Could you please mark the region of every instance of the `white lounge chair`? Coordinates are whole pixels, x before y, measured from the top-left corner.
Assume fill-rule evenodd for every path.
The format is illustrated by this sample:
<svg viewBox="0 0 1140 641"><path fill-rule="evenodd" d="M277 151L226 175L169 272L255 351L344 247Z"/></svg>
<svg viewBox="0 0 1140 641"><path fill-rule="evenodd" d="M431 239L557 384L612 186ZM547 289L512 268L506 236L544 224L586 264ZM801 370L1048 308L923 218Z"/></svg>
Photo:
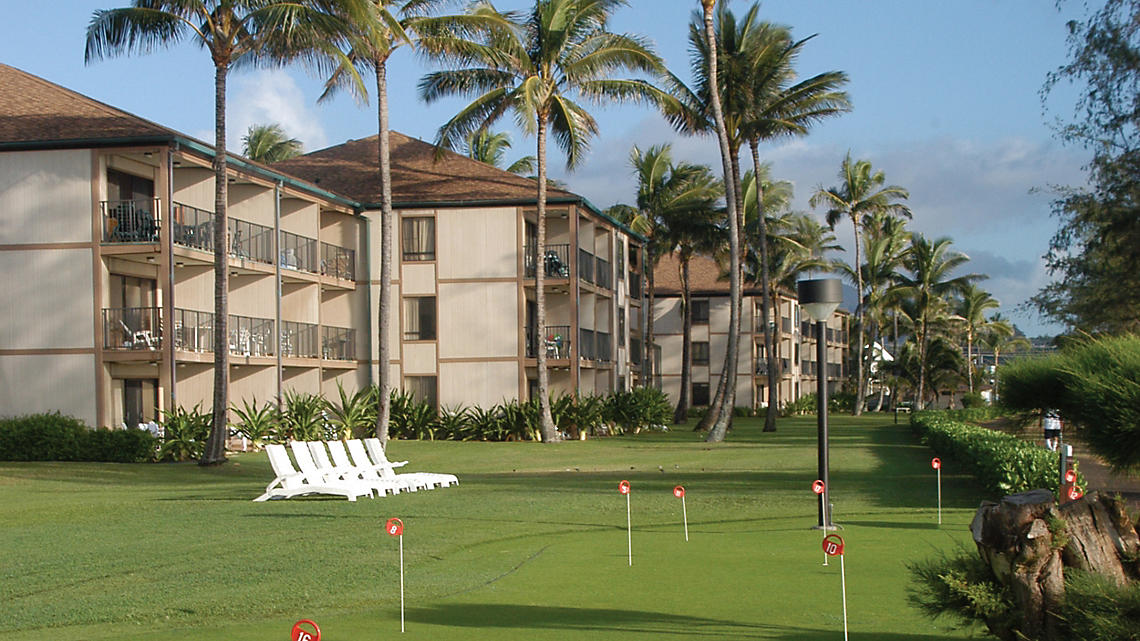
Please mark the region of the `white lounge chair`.
<svg viewBox="0 0 1140 641"><path fill-rule="evenodd" d="M386 463L377 463L373 461L366 450L364 443L358 439L350 439L346 443L350 454L357 467L371 469L383 479L398 482L405 489L413 492L423 489L432 489L433 485L426 480L413 475L401 474L396 474L394 469L407 463L401 462L396 464Z"/></svg>
<svg viewBox="0 0 1140 641"><path fill-rule="evenodd" d="M282 499L311 494L326 494L343 496L354 502L358 496L372 496L371 488L363 485L343 482L327 482L321 477L298 472L294 469L284 446L277 444L267 444L265 448L276 477L267 487L265 493L254 500L258 502L274 499Z"/></svg>
<svg viewBox="0 0 1140 641"><path fill-rule="evenodd" d="M351 471L328 469L320 469L312 457L311 451L305 441L291 441L290 444L294 457L301 472L316 478L322 479L325 483L344 483L360 488L364 488L370 493L374 490L370 485L355 478Z"/></svg>
<svg viewBox="0 0 1140 641"><path fill-rule="evenodd" d="M343 460L330 461L329 452L322 441L308 441L307 445L319 470L323 472L340 475L354 482L358 481L371 487L377 495L382 497L390 493L394 495L399 493L402 487L398 482L381 478L375 471L363 469L353 466L346 455ZM330 450L333 443L339 444L339 441L334 441L330 443ZM340 457L334 456L334 460Z"/></svg>
<svg viewBox="0 0 1140 641"><path fill-rule="evenodd" d="M458 485L459 481L455 475L440 473L417 472L399 474L398 476L413 477L424 480L432 487L444 487ZM381 442L376 438L363 439L365 447L372 460L378 465L393 464L388 461ZM402 461L399 465L404 465L408 461Z"/></svg>

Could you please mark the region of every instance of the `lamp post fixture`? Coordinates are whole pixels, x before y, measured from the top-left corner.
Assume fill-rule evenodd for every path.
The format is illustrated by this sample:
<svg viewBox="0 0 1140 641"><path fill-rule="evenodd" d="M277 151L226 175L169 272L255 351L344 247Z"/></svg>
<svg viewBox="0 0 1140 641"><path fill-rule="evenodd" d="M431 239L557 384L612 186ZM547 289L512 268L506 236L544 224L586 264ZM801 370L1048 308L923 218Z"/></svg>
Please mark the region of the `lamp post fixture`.
<svg viewBox="0 0 1140 641"><path fill-rule="evenodd" d="M826 329L827 321L842 301L842 288L840 279L827 278L798 281L797 286L800 308L815 322L817 349L817 380L818 478L824 482L824 490L819 496L818 521L817 528L825 530L836 528L831 519L829 496L830 491L829 468L827 360Z"/></svg>

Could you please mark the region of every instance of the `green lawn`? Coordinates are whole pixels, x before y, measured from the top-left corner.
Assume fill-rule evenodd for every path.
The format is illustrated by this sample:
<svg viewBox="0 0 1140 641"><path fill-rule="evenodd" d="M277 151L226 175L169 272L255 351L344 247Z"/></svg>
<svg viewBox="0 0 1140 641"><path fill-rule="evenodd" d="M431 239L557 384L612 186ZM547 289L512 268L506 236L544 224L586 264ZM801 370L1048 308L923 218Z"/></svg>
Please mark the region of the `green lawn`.
<svg viewBox="0 0 1140 641"><path fill-rule="evenodd" d="M689 636L713 639L842 639L839 560L824 568L810 485L815 476L815 423L812 417L782 421L776 434L761 434L757 419L740 419L727 444L707 446L688 430L545 446L531 443L394 442L389 455L414 461L408 468L458 473L460 487L355 503L323 497L252 503L273 475L263 454L235 455L223 469L199 469L196 465L0 464L0 640L120 639L285 640L294 621L308 617L320 623L325 641L354 641L399 636L398 542L381 531L386 518L398 515L405 523L407 639L651 639ZM869 640L966 638L943 622L930 622L907 603L908 561L971 545L967 527L980 498L974 484L944 469L944 525L936 526L935 483L928 450L917 443L908 428L881 417L834 417L832 444L832 497L848 548L845 559L851 639ZM616 490L621 478L632 481L633 568L627 566L625 499ZM676 483L686 486L691 541L683 541L680 504L670 491Z"/></svg>

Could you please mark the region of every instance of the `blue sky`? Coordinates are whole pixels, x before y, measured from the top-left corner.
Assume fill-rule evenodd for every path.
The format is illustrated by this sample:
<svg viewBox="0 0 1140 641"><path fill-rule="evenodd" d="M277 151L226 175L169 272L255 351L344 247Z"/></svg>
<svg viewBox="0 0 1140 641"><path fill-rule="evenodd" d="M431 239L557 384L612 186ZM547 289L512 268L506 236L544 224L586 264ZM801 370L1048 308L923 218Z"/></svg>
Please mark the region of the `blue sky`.
<svg viewBox="0 0 1140 641"><path fill-rule="evenodd" d="M1044 114L1038 93L1046 74L1066 60L1065 21L1079 17L1083 3L1064 3L1060 9L1047 0L955 1L768 0L761 5L764 19L789 25L797 37L818 34L805 48L798 67L804 76L832 69L849 73L853 112L817 127L809 137L762 147L762 157L773 164L774 175L795 183L797 205L806 211L808 195L820 185L831 186L845 152L868 159L894 183L910 189L914 229L931 236L952 236L956 247L971 256L971 270L991 275L982 285L1002 302L1002 311L1030 335L1058 331L1038 317L1013 309L1048 281L1040 259L1057 224L1050 214L1049 185L1083 183L1087 152L1057 143L1046 121L1071 114L1073 93L1063 87ZM213 103L212 64L203 51L188 43L145 56L83 64L84 32L93 10L124 6L127 0L59 0L12 3L0 28L0 61L196 137L212 141ZM318 106L320 82L301 69L236 71L230 75L228 98L229 144L237 149L249 123L279 122L309 150L375 134L376 112L343 95ZM600 207L632 201L634 183L628 164L629 148L672 141L676 158L720 166L714 138L679 138L660 117L641 106L596 108L602 132L585 164L571 175L556 161L551 172ZM687 24L696 2L677 0L635 0L615 17L613 29L641 34L651 38L671 69L688 78ZM430 142L439 126L463 105L457 100L426 106L418 100L415 85L429 67L405 50L397 53L390 70L392 128ZM517 155L532 153L533 141L514 135ZM500 0L500 8L521 8L522 0ZM850 230L838 228L841 242L850 248ZM732 6L742 13L749 4L738 0Z"/></svg>

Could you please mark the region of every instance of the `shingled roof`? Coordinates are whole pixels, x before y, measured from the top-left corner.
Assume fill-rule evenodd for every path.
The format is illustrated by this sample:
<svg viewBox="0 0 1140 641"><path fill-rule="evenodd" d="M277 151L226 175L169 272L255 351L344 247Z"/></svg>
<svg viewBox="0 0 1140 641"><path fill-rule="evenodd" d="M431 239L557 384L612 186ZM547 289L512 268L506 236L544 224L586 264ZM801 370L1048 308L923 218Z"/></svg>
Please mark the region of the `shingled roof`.
<svg viewBox="0 0 1140 641"><path fill-rule="evenodd" d="M727 274L721 280L721 269L715 260L707 256L696 255L690 260L689 275L691 294L698 296L728 296L730 285ZM680 275L680 261L676 252L662 257L654 270L655 286L655 296L681 296L682 290ZM747 286L742 290L745 296L760 295L760 288Z"/></svg>
<svg viewBox="0 0 1140 641"><path fill-rule="evenodd" d="M15 145L26 143L44 147L105 141L109 142L132 138L171 139L178 134L174 131L55 84L11 66L0 64L0 132L0 144Z"/></svg>
<svg viewBox="0 0 1140 641"><path fill-rule="evenodd" d="M390 135L390 150L393 199L396 205L499 203L534 202L538 196L535 181L448 151L436 162L435 146L393 131ZM378 135L348 142L271 165L275 168L362 203L373 205L381 201L377 167L378 149ZM582 200L576 194L551 187L547 193L550 200Z"/></svg>

